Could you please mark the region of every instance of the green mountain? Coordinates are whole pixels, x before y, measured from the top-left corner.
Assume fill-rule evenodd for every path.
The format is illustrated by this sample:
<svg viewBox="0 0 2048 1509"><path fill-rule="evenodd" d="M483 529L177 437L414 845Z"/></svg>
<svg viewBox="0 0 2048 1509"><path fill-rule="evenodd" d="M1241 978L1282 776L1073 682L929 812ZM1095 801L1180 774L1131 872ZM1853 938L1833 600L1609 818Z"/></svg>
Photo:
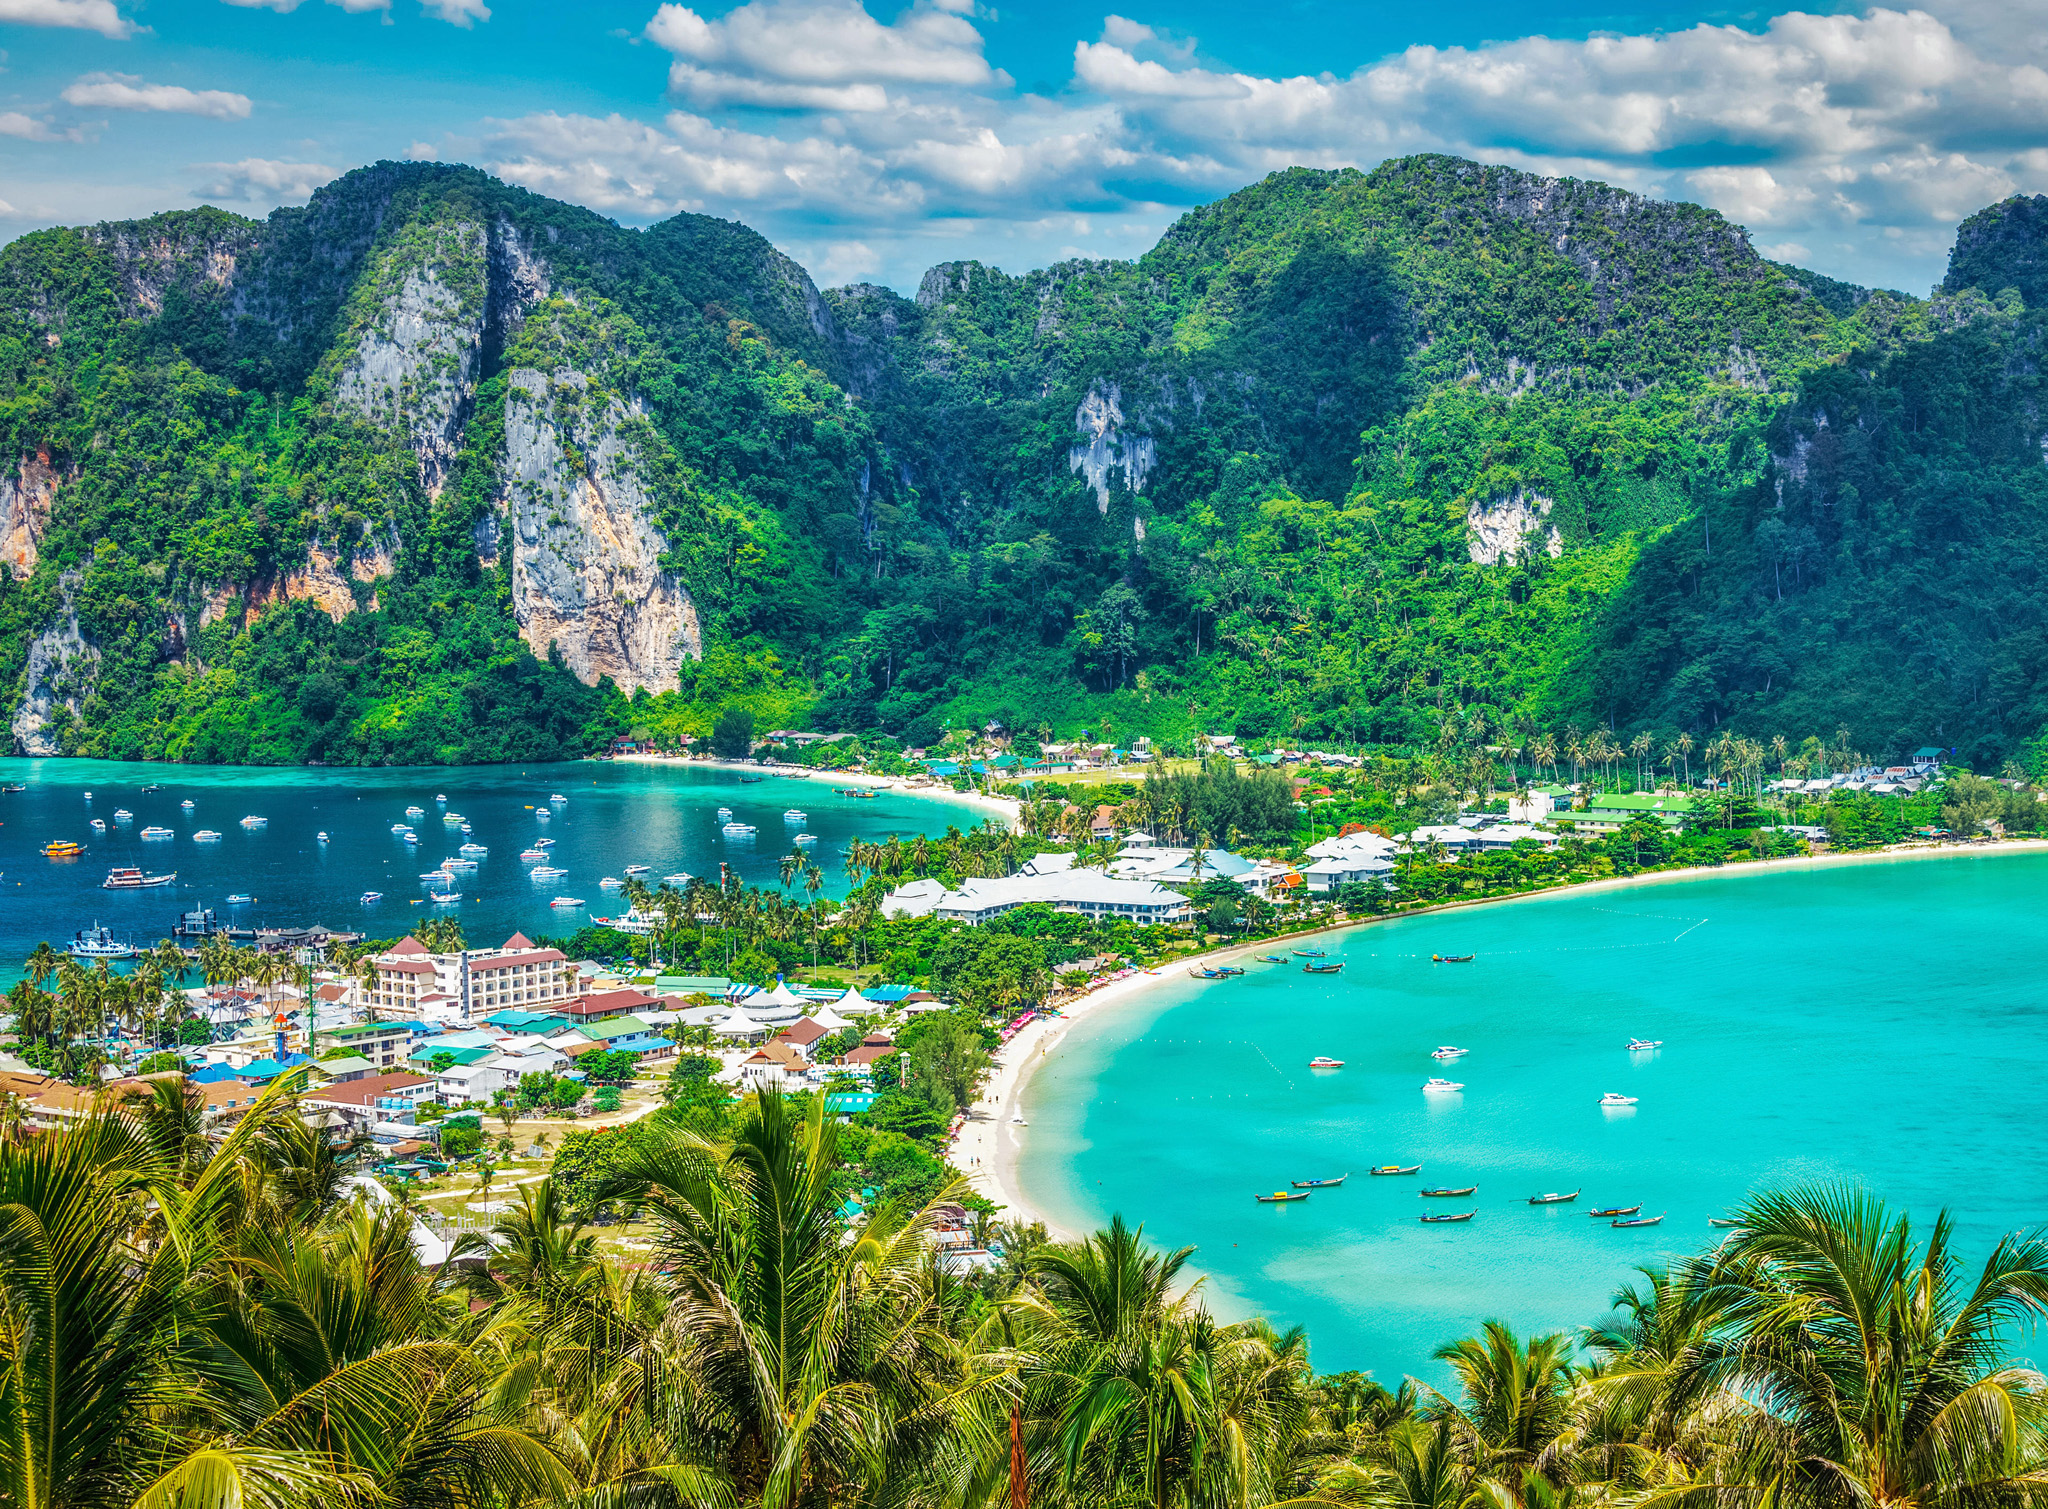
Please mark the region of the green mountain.
<svg viewBox="0 0 2048 1509"><path fill-rule="evenodd" d="M18 749L164 759L358 762L543 758L592 748L617 732L698 733L735 701L767 722L881 730L918 743L963 720L1186 739L1197 724L1257 735L1424 744L1453 716L1630 730L1829 734L1840 724L1870 753L1936 741L1996 763L2048 726L2048 640L2032 586L2048 559L2039 361L2048 200L2012 199L1965 222L1948 282L1925 302L1769 263L1712 211L1436 156L1355 172L1289 170L1187 215L1136 262L1075 262L1016 277L971 261L932 268L913 300L867 285L828 291L745 227L689 215L637 232L456 167L377 164L258 224L208 209L24 237L0 251L0 669Z"/></svg>

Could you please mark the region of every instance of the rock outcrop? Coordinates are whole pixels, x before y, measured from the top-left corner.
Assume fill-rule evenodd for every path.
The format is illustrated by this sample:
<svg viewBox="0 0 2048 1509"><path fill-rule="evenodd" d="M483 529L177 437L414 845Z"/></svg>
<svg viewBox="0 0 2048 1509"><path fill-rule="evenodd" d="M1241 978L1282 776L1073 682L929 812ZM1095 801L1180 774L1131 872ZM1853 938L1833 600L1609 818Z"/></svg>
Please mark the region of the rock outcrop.
<svg viewBox="0 0 2048 1509"><path fill-rule="evenodd" d="M11 568L16 579L24 579L35 569L59 482L65 478L53 465L47 451L22 456L14 473L0 476L0 562Z"/></svg>
<svg viewBox="0 0 2048 1509"><path fill-rule="evenodd" d="M97 680L101 654L83 636L72 599L79 577L71 572L61 580L62 604L55 622L30 644L24 675L22 697L15 709L10 728L17 752L31 756L54 756L62 752L51 725L79 715Z"/></svg>
<svg viewBox="0 0 2048 1509"><path fill-rule="evenodd" d="M655 503L636 467L648 427L636 404L595 390L586 377L572 370L548 374L521 368L510 375L505 418L505 536L510 541L513 609L523 637L539 656L555 651L586 684L607 676L628 692L644 687L657 692L678 688L681 663L702 656L700 618L679 574L660 565L666 544L650 513Z"/></svg>
<svg viewBox="0 0 2048 1509"><path fill-rule="evenodd" d="M1520 559L1539 551L1555 559L1564 549L1558 529L1547 522L1554 500L1544 496L1519 490L1507 496L1472 501L1467 512L1469 558L1474 564L1489 565Z"/></svg>
<svg viewBox="0 0 2048 1509"><path fill-rule="evenodd" d="M1140 492L1157 461L1156 443L1150 435L1126 433L1121 405L1121 391L1117 383L1098 381L1092 384L1075 412L1075 428L1082 438L1069 452L1069 472L1082 474L1097 496L1099 513L1107 515L1110 497L1110 477L1119 471L1129 492Z"/></svg>

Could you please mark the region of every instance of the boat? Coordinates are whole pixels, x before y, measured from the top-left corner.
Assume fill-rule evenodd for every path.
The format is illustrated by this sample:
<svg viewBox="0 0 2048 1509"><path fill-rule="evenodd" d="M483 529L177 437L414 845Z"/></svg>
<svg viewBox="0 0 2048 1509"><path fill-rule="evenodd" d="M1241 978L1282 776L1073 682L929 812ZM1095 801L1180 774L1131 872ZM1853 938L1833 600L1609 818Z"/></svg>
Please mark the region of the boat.
<svg viewBox="0 0 2048 1509"><path fill-rule="evenodd" d="M555 793L550 795L548 800L552 803L559 804L565 804L568 800L565 795L559 793Z"/></svg>
<svg viewBox="0 0 2048 1509"><path fill-rule="evenodd" d="M794 822L803 822L807 820L807 814L800 810L792 808L785 811L783 817L785 821Z"/></svg>
<svg viewBox="0 0 2048 1509"><path fill-rule="evenodd" d="M418 879L424 882L453 883L455 876L445 868L440 868L432 871L419 873Z"/></svg>
<svg viewBox="0 0 2048 1509"><path fill-rule="evenodd" d="M253 895L245 893L234 893L226 897L227 904L234 905L244 905L253 904L255 899Z"/></svg>
<svg viewBox="0 0 2048 1509"><path fill-rule="evenodd" d="M1646 1040L1638 1038L1632 1038L1627 1045L1628 1051L1644 1051L1656 1049L1662 1047L1662 1040Z"/></svg>
<svg viewBox="0 0 2048 1509"><path fill-rule="evenodd" d="M1297 949L1292 951L1294 956L1310 959L1320 959L1326 957L1326 951L1318 949Z"/></svg>
<svg viewBox="0 0 2048 1509"><path fill-rule="evenodd" d="M1654 1217L1645 1217L1639 1216L1627 1219L1617 1219L1610 1223L1613 1228L1653 1227L1659 1224L1665 1219L1665 1215L1661 1213Z"/></svg>
<svg viewBox="0 0 2048 1509"><path fill-rule="evenodd" d="M486 846L470 842L459 846L458 852L464 856L475 857L488 855L490 849Z"/></svg>
<svg viewBox="0 0 2048 1509"><path fill-rule="evenodd" d="M557 896L551 900L550 906L565 908L580 907L585 904L583 898L578 898L563 896Z"/></svg>
<svg viewBox="0 0 2048 1509"><path fill-rule="evenodd" d="M465 822L460 825L460 832L466 835L473 831L472 827L469 823Z"/></svg>
<svg viewBox="0 0 2048 1509"><path fill-rule="evenodd" d="M544 866L537 866L528 873L533 879L549 879L560 878L568 873L566 869Z"/></svg>
<svg viewBox="0 0 2048 1509"><path fill-rule="evenodd" d="M1458 956L1432 955L1432 962L1443 963L1452 963L1473 962L1476 958L1476 953Z"/></svg>
<svg viewBox="0 0 2048 1509"><path fill-rule="evenodd" d="M754 836L757 831L755 826L740 822L734 821L723 824L722 832L726 835L732 837L741 837Z"/></svg>
<svg viewBox="0 0 2048 1509"><path fill-rule="evenodd" d="M380 902L383 898L383 893L376 891L365 891L359 899L362 905L371 905Z"/></svg>
<svg viewBox="0 0 2048 1509"><path fill-rule="evenodd" d="M652 868L644 863L625 866L625 875L636 875L649 873Z"/></svg>
<svg viewBox="0 0 2048 1509"><path fill-rule="evenodd" d="M1423 1223L1452 1223L1467 1222L1473 1219L1476 1214L1476 1209L1462 1212L1447 1212L1421 1215L1417 1218Z"/></svg>
<svg viewBox="0 0 2048 1509"><path fill-rule="evenodd" d="M177 873L150 875L137 868L121 867L110 870L102 886L106 889L129 889L167 886L175 883Z"/></svg>
<svg viewBox="0 0 2048 1509"><path fill-rule="evenodd" d="M1206 980L1214 980L1222 977L1216 970L1208 968L1190 968L1188 972L1191 977Z"/></svg>
<svg viewBox="0 0 2048 1509"><path fill-rule="evenodd" d="M249 815L240 820L240 826L252 830L267 827L267 817Z"/></svg>
<svg viewBox="0 0 2048 1509"><path fill-rule="evenodd" d="M1709 1217L1708 1221L1709 1227L1722 1228L1740 1228L1745 1224L1740 1218L1727 1218Z"/></svg>
<svg viewBox="0 0 2048 1509"><path fill-rule="evenodd" d="M434 799L437 804L445 804L448 799L445 794L437 793Z"/></svg>
<svg viewBox="0 0 2048 1509"><path fill-rule="evenodd" d="M441 868L451 872L461 871L470 872L477 870L478 866L475 860L459 856L444 858L441 862Z"/></svg>
<svg viewBox="0 0 2048 1509"><path fill-rule="evenodd" d="M534 847L543 850L553 847L558 841L552 838L542 838L535 841Z"/></svg>
<svg viewBox="0 0 2048 1509"><path fill-rule="evenodd" d="M1281 963L1286 962L1284 956L1272 955L1259 955L1255 956L1256 962L1262 962Z"/></svg>
<svg viewBox="0 0 2048 1509"><path fill-rule="evenodd" d="M446 826L459 826L466 822L465 817L461 814L453 812L444 812L441 819Z"/></svg>
<svg viewBox="0 0 2048 1509"><path fill-rule="evenodd" d="M1427 1093L1447 1093L1460 1091L1466 1086L1461 1082L1455 1082L1437 1077L1433 1077L1423 1083L1422 1089Z"/></svg>
<svg viewBox="0 0 2048 1509"><path fill-rule="evenodd" d="M197 830L192 836L194 841L205 842L212 842L219 841L223 836L218 830Z"/></svg>
<svg viewBox="0 0 2048 1509"><path fill-rule="evenodd" d="M196 803L190 798L184 800L180 803L181 809L188 811L195 809Z"/></svg>
<svg viewBox="0 0 2048 1509"><path fill-rule="evenodd" d="M390 830L393 834L403 834L412 831L408 824L400 822L391 825Z"/></svg>
<svg viewBox="0 0 2048 1509"><path fill-rule="evenodd" d="M1440 1046L1432 1051L1431 1057L1438 1060L1447 1061L1456 1059L1467 1055L1470 1050L1452 1046Z"/></svg>
<svg viewBox="0 0 2048 1509"><path fill-rule="evenodd" d="M717 808L715 814L721 822L732 820L733 812L730 808L721 806Z"/></svg>
<svg viewBox="0 0 2048 1509"><path fill-rule="evenodd" d="M12 794L25 792L27 788L24 784L14 783L0 785L0 792ZM190 806L188 801L185 805Z"/></svg>
<svg viewBox="0 0 2048 1509"><path fill-rule="evenodd" d="M159 826L148 826L141 830L140 837L146 840L158 840L171 839L175 837L174 831L168 828Z"/></svg>
<svg viewBox="0 0 2048 1509"><path fill-rule="evenodd" d="M546 857L545 851L537 848L522 851L519 857L522 861L539 861Z"/></svg>
<svg viewBox="0 0 2048 1509"><path fill-rule="evenodd" d="M462 899L460 893L446 893L436 892L430 894L430 899L437 904L452 904L459 903Z"/></svg>
<svg viewBox="0 0 2048 1509"><path fill-rule="evenodd" d="M673 886L680 886L688 884L692 878L687 872L678 872L663 877L663 884Z"/></svg>
<svg viewBox="0 0 2048 1509"><path fill-rule="evenodd" d="M1461 1187L1440 1187L1426 1188L1419 1191L1420 1197L1437 1198L1451 1198L1472 1196L1476 1191L1477 1185Z"/></svg>
<svg viewBox="0 0 2048 1509"><path fill-rule="evenodd" d="M96 923L91 929L79 931L65 951L75 959L114 960L132 957L137 951L133 946L116 940L110 930Z"/></svg>
<svg viewBox="0 0 2048 1509"><path fill-rule="evenodd" d="M399 835L402 843L411 846L417 846L419 840L417 834L410 830Z"/></svg>
<svg viewBox="0 0 2048 1509"><path fill-rule="evenodd" d="M812 845L818 841L817 835L809 832L803 832L796 835L794 841L799 845Z"/></svg>
<svg viewBox="0 0 2048 1509"><path fill-rule="evenodd" d="M1215 967L1215 973L1221 977L1236 977L1243 976L1245 972L1242 967L1227 965L1220 965Z"/></svg>
<svg viewBox="0 0 2048 1509"><path fill-rule="evenodd" d="M329 834L323 830L316 833L316 842L324 844L330 841Z"/></svg>
<svg viewBox="0 0 2048 1509"><path fill-rule="evenodd" d="M547 821L552 819L553 813L551 810L545 807L538 807L533 809L537 820Z"/></svg>
<svg viewBox="0 0 2048 1509"><path fill-rule="evenodd" d="M424 807L416 806L408 806L405 810L405 814L408 818L415 819L423 818L425 814Z"/></svg>
<svg viewBox="0 0 2048 1509"><path fill-rule="evenodd" d="M1344 1066L1344 1060L1319 1055L1310 1060L1308 1066L1317 1069L1329 1069L1340 1068Z"/></svg>
<svg viewBox="0 0 2048 1509"><path fill-rule="evenodd" d="M605 877L600 880L599 884L602 889L619 889L623 887L624 881L617 877Z"/></svg>
<svg viewBox="0 0 2048 1509"><path fill-rule="evenodd" d="M1633 1106L1638 1104L1638 1098L1621 1095L1613 1092L1609 1092L1601 1097L1598 1105L1609 1108L1620 1108Z"/></svg>
<svg viewBox="0 0 2048 1509"><path fill-rule="evenodd" d="M1633 1216L1641 1211L1641 1203L1624 1207L1598 1207L1588 1210L1588 1216L1595 1218L1613 1218Z"/></svg>
<svg viewBox="0 0 2048 1509"><path fill-rule="evenodd" d="M1576 1189L1568 1193L1551 1192L1528 1197L1527 1204L1538 1205L1575 1202L1581 1191Z"/></svg>
<svg viewBox="0 0 2048 1509"><path fill-rule="evenodd" d="M41 854L50 857L74 857L84 852L84 846L74 841L54 841L42 847Z"/></svg>
<svg viewBox="0 0 2048 1509"><path fill-rule="evenodd" d="M1255 1196L1255 1200L1261 1203L1287 1203L1306 1199L1310 1197L1307 1192L1276 1191L1272 1194Z"/></svg>
<svg viewBox="0 0 2048 1509"><path fill-rule="evenodd" d="M1341 1186L1349 1176L1348 1174L1332 1177L1290 1181L1295 1189L1333 1188Z"/></svg>
<svg viewBox="0 0 2048 1509"><path fill-rule="evenodd" d="M97 833L103 834L108 831L106 821L97 818L89 819L89 826Z"/></svg>
<svg viewBox="0 0 2048 1509"><path fill-rule="evenodd" d="M114 820L118 822L132 821L133 813L124 808L117 808L114 814Z"/></svg>
<svg viewBox="0 0 2048 1509"><path fill-rule="evenodd" d="M1367 1171L1370 1176L1397 1176L1418 1174L1423 1165L1419 1163L1413 1166L1385 1165L1372 1167Z"/></svg>
<svg viewBox="0 0 2048 1509"><path fill-rule="evenodd" d="M1340 961L1304 963L1303 972L1314 974L1334 974L1342 971L1344 964Z"/></svg>

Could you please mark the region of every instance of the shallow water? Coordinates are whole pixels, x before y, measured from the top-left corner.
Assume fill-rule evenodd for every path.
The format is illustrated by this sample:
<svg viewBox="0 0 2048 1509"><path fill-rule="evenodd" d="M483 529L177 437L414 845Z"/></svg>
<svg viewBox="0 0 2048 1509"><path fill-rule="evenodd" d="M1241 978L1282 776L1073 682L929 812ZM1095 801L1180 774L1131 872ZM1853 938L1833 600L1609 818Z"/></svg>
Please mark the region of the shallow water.
<svg viewBox="0 0 2048 1509"><path fill-rule="evenodd" d="M750 884L779 887L778 863L802 830L819 836L808 852L823 873L825 896L844 894L847 842L973 826L982 818L970 807L887 791L871 801L834 795L828 778L773 777L746 785L730 770L630 763L356 770L198 767L19 758L0 760L0 782L29 788L0 796L0 984L17 979L20 959L41 939L60 944L96 921L140 944L166 937L179 911L207 906L237 925L325 925L390 938L434 914L459 917L471 946L495 945L516 930L562 935L627 907L622 895L598 885L634 862L650 865L647 882L682 871L715 881L724 862ZM417 879L468 840L488 847L475 872L458 875L459 906L425 902L433 887ZM116 865L178 874L176 887L108 892L100 884ZM545 863L569 871L559 879L533 881L518 854L542 836L557 840ZM389 830L411 804L424 808L412 850ZM754 838L726 838L715 810L722 805L759 830ZM81 858L55 861L37 852L53 838L85 842ZM173 829L172 840L142 840L139 832L151 824ZM470 836L440 821L444 810L470 819ZM245 830L238 821L251 814L269 818L265 829ZM584 899L580 908L551 907L558 894ZM201 828L222 833L217 844L193 841ZM227 906L231 893L253 894L254 904ZM384 900L365 906L359 896L374 889ZM801 824L784 820L792 807L808 815ZM103 836L89 829L93 816L109 825ZM555 792L570 800L551 810Z"/></svg>
<svg viewBox="0 0 2048 1509"><path fill-rule="evenodd" d="M1711 1242L1707 1221L1761 1186L1854 1178L1927 1220L1946 1204L1973 1264L1999 1236L2048 1216L2048 1156L2032 1095L2048 1067L2048 1016L2039 966L2048 934L2048 855L1985 855L1741 874L1442 913L1335 934L1322 945L1348 965L1339 977L1306 976L1298 958L1219 983L1170 978L1152 998L1077 1024L1027 1088L1023 1189L1060 1224L1080 1230L1122 1211L1160 1245L1193 1244L1220 1308L1309 1326L1316 1366L1445 1378L1429 1352L1496 1316L1527 1332L1594 1322L1635 1265ZM1347 1185L1290 1205L1255 1205L1252 1195L1350 1171ZM1587 1208L1638 1203L1669 1218L1658 1228L1616 1231ZM1478 1184L1473 1200L1420 1200L1418 1187ZM1470 1224L1423 1226L1420 1212L1477 1207ZM1530 1208L1528 1194L1577 1188L1577 1204ZM1370 1165L1424 1163L1420 1177L1366 1178ZM1465 1082L1457 1095L1424 1095L1420 1084L1435 1074ZM1428 1056L1441 1043L1472 1050L1450 1067ZM1640 1099L1625 1112L1596 1105L1609 1090ZM1475 952L1474 964L1431 964L1430 954ZM1631 1036L1664 1040L1654 1054L1625 1051ZM1306 1068L1318 1053L1346 1060L1337 1072Z"/></svg>

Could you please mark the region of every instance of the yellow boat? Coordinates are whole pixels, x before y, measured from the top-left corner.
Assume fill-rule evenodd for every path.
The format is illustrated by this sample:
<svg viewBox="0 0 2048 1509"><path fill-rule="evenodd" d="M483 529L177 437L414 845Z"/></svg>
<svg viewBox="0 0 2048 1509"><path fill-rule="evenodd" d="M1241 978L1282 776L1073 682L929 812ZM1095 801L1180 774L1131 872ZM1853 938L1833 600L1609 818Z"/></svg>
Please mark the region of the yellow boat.
<svg viewBox="0 0 2048 1509"><path fill-rule="evenodd" d="M73 857L85 853L84 846L76 841L54 841L45 846L41 852L47 857Z"/></svg>

